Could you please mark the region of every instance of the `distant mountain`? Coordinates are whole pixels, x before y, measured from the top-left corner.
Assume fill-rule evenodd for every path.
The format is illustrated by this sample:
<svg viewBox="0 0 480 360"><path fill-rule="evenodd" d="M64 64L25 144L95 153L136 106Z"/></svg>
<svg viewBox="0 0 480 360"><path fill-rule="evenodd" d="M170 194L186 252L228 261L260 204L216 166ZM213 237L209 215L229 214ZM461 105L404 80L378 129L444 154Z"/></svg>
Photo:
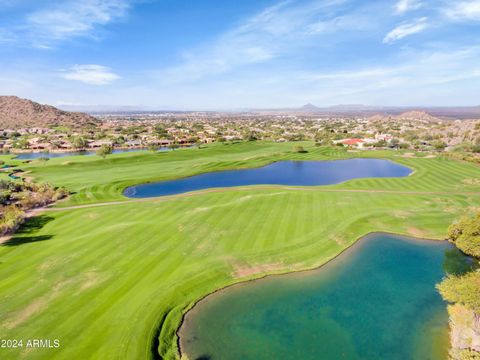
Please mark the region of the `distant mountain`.
<svg viewBox="0 0 480 360"><path fill-rule="evenodd" d="M342 104L325 107L319 107L309 103L299 108L298 110L302 111L319 112L323 112L327 111L334 112L340 112L338 113L344 112L361 111L378 110L382 108L376 107L371 107L360 104ZM294 108L290 110L295 110Z"/></svg>
<svg viewBox="0 0 480 360"><path fill-rule="evenodd" d="M82 113L63 111L49 105L43 105L27 99L23 99L15 96L0 96L0 127L13 129L24 128L57 126L82 127L89 124L96 125L100 124L99 120L89 115Z"/></svg>
<svg viewBox="0 0 480 360"><path fill-rule="evenodd" d="M315 112L320 110L322 109L310 103L308 103L300 108L299 110L304 111L311 112Z"/></svg>
<svg viewBox="0 0 480 360"><path fill-rule="evenodd" d="M480 106L450 107L436 107L414 106L370 106L359 104L343 104L324 107L318 107L310 103L298 108L259 109L251 111L268 114L291 113L305 114L309 113L313 115L324 116L334 116L338 115L345 116L373 116L378 115L378 117L387 116L394 116L403 115L405 119L414 117L419 118L425 121L437 121L440 119L480 119Z"/></svg>

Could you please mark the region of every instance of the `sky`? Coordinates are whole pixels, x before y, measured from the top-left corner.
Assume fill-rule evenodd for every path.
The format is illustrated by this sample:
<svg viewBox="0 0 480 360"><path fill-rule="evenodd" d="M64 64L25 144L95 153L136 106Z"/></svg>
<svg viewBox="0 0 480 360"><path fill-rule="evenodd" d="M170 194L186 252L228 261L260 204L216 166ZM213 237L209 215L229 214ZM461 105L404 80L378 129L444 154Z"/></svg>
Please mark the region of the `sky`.
<svg viewBox="0 0 480 360"><path fill-rule="evenodd" d="M156 109L223 110L295 107L310 103L320 106L343 104L361 104L375 106L480 106L480 0L231 0L0 0L0 95L14 95L57 106L105 105L151 107Z"/></svg>

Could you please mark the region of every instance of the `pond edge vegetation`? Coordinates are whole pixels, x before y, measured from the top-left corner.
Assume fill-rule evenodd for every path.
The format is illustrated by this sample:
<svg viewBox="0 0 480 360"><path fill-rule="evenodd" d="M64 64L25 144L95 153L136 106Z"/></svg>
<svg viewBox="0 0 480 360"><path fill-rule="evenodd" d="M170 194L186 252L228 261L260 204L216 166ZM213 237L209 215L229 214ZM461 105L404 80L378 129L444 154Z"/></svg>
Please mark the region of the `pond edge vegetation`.
<svg viewBox="0 0 480 360"><path fill-rule="evenodd" d="M448 311L450 319L450 338L451 342L450 357L453 360L480 360L480 270L478 267L480 260L480 210L474 214L468 215L463 217L451 225L448 230L448 240L451 242L461 251L474 259L474 268L465 274L455 275L456 274L448 275L437 287L445 301L449 302Z"/></svg>

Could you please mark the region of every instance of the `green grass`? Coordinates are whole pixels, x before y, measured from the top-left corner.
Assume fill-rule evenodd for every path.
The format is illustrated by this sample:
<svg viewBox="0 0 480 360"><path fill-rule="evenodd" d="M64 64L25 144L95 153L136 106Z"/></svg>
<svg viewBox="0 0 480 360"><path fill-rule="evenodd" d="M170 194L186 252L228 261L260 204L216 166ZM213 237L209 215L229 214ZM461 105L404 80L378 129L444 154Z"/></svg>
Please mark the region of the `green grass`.
<svg viewBox="0 0 480 360"><path fill-rule="evenodd" d="M34 163L20 165L38 180L65 186L78 193L61 206L125 200L122 204L72 209L57 208L32 221L10 242L0 247L0 338L48 338L61 340L61 349L14 350L0 349L0 359L59 359L151 359L156 351L167 360L177 358L176 333L183 313L200 298L217 289L236 282L265 275L315 267L334 257L366 233L380 231L442 239L451 220L480 204L480 186L471 185L471 179L480 178L480 167L441 158L406 158L395 152L374 152L348 153L340 149L316 148L308 144L302 144L310 151L305 154L293 153L293 144L244 143L236 145L212 145L205 149L182 150L159 154L120 154L103 160L96 157L52 159L45 166ZM122 188L131 184L230 168L256 166L283 159L336 159L357 156L393 159L414 169L415 174L403 179L360 179L333 186L308 188L277 188L247 187L214 192L200 192L192 196L133 202L121 197Z"/></svg>

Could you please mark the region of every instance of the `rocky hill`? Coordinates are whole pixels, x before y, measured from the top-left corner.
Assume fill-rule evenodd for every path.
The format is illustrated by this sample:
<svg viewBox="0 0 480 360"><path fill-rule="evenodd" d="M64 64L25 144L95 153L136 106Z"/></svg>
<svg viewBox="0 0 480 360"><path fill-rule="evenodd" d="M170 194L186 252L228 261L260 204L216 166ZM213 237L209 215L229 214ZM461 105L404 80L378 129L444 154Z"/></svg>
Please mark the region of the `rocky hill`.
<svg viewBox="0 0 480 360"><path fill-rule="evenodd" d="M414 120L425 122L433 123L437 123L441 122L441 120L424 111L409 111L396 116L397 120L403 120L416 121Z"/></svg>
<svg viewBox="0 0 480 360"><path fill-rule="evenodd" d="M424 111L409 111L396 115L384 114L386 115L377 114L368 118L372 122L398 122L402 123L409 122L429 124L436 124L442 122L439 118L435 117Z"/></svg>
<svg viewBox="0 0 480 360"><path fill-rule="evenodd" d="M66 126L74 128L81 127L88 125L99 125L100 121L92 116L82 113L63 111L49 105L44 105L25 99L14 96L0 96L0 128L18 129L23 128L61 126Z"/></svg>

